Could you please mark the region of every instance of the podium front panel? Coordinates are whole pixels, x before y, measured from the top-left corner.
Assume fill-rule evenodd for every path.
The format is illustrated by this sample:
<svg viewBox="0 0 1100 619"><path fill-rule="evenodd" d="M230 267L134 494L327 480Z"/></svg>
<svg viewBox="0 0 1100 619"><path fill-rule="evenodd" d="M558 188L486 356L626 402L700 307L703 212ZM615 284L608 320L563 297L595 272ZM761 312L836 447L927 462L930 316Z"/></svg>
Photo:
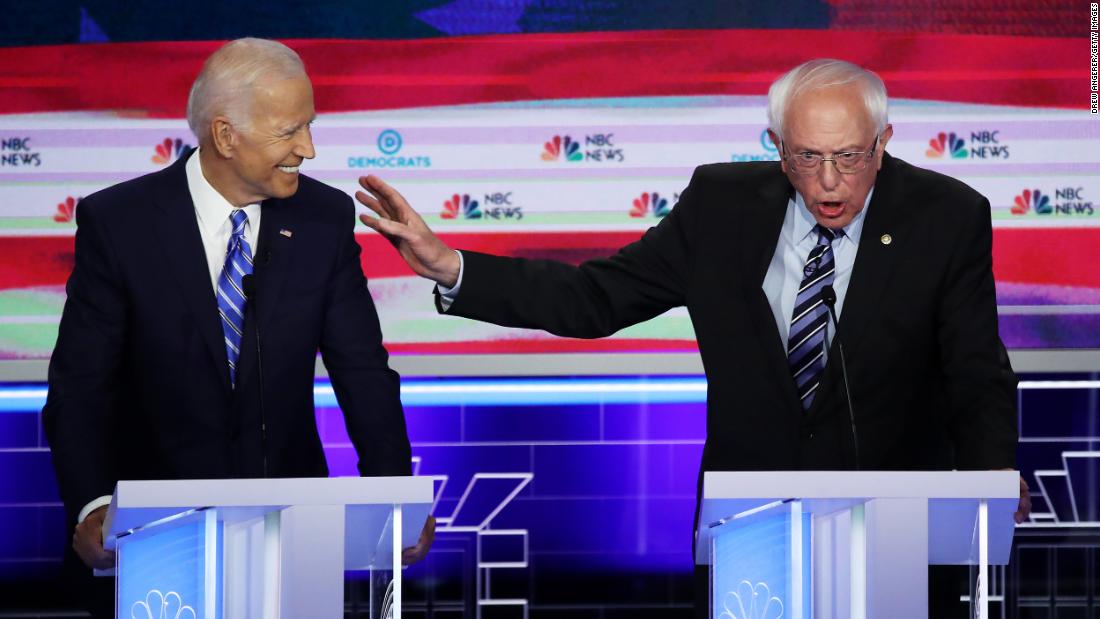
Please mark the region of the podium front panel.
<svg viewBox="0 0 1100 619"><path fill-rule="evenodd" d="M219 526L212 512L196 512L170 522L160 524L147 530L139 530L120 539L117 550L117 601L116 616L120 619L158 619L165 617L184 619L221 619L219 596L221 562L218 544Z"/></svg>
<svg viewBox="0 0 1100 619"><path fill-rule="evenodd" d="M712 536L711 616L726 618L799 618L811 616L811 550L812 522L810 514L802 512L799 501L787 503L741 518L736 517L718 527L727 529Z"/></svg>

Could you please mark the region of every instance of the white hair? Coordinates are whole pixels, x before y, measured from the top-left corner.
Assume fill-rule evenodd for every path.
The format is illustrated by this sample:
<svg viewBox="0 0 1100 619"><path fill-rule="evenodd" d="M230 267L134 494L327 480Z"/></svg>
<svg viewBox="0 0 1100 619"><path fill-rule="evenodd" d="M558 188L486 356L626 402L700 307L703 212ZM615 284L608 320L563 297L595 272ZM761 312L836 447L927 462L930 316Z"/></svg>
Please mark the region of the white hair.
<svg viewBox="0 0 1100 619"><path fill-rule="evenodd" d="M791 102L803 93L826 88L854 83L859 86L866 109L874 124L877 133L884 131L888 123L888 104L886 88L881 78L873 72L848 62L834 59L814 59L797 66L771 84L768 94L768 111L769 129L782 138L784 116Z"/></svg>
<svg viewBox="0 0 1100 619"><path fill-rule="evenodd" d="M229 117L232 123L243 130L249 129L250 110L255 84L263 78L289 79L305 76L305 67L298 54L284 44L271 40L255 38L242 38L227 43L212 54L205 62L190 91L187 107L187 118L189 126L201 143L208 137L210 124L215 116L222 115Z"/></svg>

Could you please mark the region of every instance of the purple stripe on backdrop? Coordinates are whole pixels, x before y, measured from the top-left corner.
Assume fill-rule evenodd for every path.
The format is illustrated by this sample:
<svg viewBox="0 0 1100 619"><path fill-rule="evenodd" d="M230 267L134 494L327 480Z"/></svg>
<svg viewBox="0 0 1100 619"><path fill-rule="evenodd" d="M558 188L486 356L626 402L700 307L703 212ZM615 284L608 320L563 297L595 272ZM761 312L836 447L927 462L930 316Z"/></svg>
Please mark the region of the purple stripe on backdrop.
<svg viewBox="0 0 1100 619"><path fill-rule="evenodd" d="M645 167L631 168L610 166L598 167L577 166L572 164L547 164L546 169L489 169L481 170L459 169L438 169L355 168L345 169L310 170L306 164L304 171L310 177L327 182L340 181L354 182L361 175L369 173L377 174L387 179L436 180L463 180L542 179L563 180L576 179L614 180L625 178L682 177L685 185L694 167ZM77 182L111 184L135 178L142 173L96 172L80 172L74 173L46 172L42 173L26 173L0 174L0 182Z"/></svg>
<svg viewBox="0 0 1100 619"><path fill-rule="evenodd" d="M1094 288L1075 286L1068 286L998 282L996 286L998 306L1025 305L1037 306L1052 305L1100 305L1100 288Z"/></svg>
<svg viewBox="0 0 1100 619"><path fill-rule="evenodd" d="M1002 142L1010 142L1014 140L1084 140L1100 138L1100 125L1085 116L1083 112L1080 117L1074 118L1026 121L987 120L979 118L967 119L956 119L946 118L942 121L932 122L893 122L895 131L893 140L906 140L923 138L929 140L936 137L938 133L955 131L961 138L968 139L971 131L998 131L998 139Z"/></svg>
<svg viewBox="0 0 1100 619"><path fill-rule="evenodd" d="M929 160L914 159L910 162L917 166L957 178L966 178L975 176L992 177L1012 177L1030 175L1087 174L1100 174L1100 162L1071 162L1057 163L975 164L963 162L943 165Z"/></svg>
<svg viewBox="0 0 1100 619"><path fill-rule="evenodd" d="M18 127L6 130L7 134L30 138L31 151L45 147L134 147L147 146L150 150L150 157L154 148L168 138L174 139L178 138L193 146L197 141L181 120L181 126L177 128L127 128L123 127L107 128L81 128L77 127L69 128L44 129L28 128L22 129ZM81 122L78 118L67 121L75 125Z"/></svg>
<svg viewBox="0 0 1100 619"><path fill-rule="evenodd" d="M1003 315L999 317L1000 334L1006 346L1011 349L1016 348L1067 349L1100 348L1100 315L1067 314L1052 316L1020 315Z"/></svg>
<svg viewBox="0 0 1100 619"><path fill-rule="evenodd" d="M304 171L310 177L327 182L342 181L354 181L361 175L368 173L378 174L392 180L454 180L458 181L537 180L606 180L670 178L682 178L686 184L695 166L641 167L589 164L560 164L547 164L545 168L488 169L462 169L424 168L412 169L385 168L311 169L306 164ZM917 161L920 167L957 177L989 176L994 177L1069 174L1100 174L1100 163L970 164L941 165ZM43 183L61 183L70 182L112 184L138 177L138 172L45 172L0 174L0 182Z"/></svg>
<svg viewBox="0 0 1100 619"><path fill-rule="evenodd" d="M613 133L621 140L637 143L666 141L673 135L678 141L703 142L758 141L767 121L762 116L759 123L726 123L707 125L642 125L562 124L539 126L402 128L400 122L368 127L314 127L314 140L323 145L360 145L373 148L380 131L392 128L400 132L408 148L438 145L494 144L519 144L566 134L578 137L586 134ZM1100 125L1083 119L1074 118L1062 120L1029 121L965 120L946 119L942 122L895 123L895 139L932 139L940 132L957 131L964 139L972 131L998 131L999 141L1026 140L1086 140L1100 137ZM115 147L154 146L167 138L179 138L194 145L195 139L186 128L101 128L75 129L27 129L15 132L31 135L34 147Z"/></svg>
<svg viewBox="0 0 1100 619"><path fill-rule="evenodd" d="M617 141L627 143L666 142L671 135L682 141L706 143L719 142L757 142L768 123L762 115L760 122L675 125L611 125L601 124L489 127L447 127L402 129L397 125L406 146L528 143L533 139L547 139L555 135L570 135L580 139L585 134L614 133ZM1100 138L1100 126L1088 119L1080 118L1062 121L1001 122L977 120L972 121L899 123L895 125L895 139L932 139L940 132L957 130L963 138L969 137L970 130L997 131L1000 142L1015 140L1083 140ZM357 144L374 145L378 133L386 127L360 127L352 128L318 127L312 133L319 143L336 145Z"/></svg>

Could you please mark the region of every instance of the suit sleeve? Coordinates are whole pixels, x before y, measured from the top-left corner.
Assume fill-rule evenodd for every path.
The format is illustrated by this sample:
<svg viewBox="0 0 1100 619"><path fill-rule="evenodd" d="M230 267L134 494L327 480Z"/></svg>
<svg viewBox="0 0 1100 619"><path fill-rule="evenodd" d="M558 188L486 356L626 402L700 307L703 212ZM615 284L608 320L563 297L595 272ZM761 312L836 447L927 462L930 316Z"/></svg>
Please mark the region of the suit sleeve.
<svg viewBox="0 0 1100 619"><path fill-rule="evenodd" d="M556 261L499 257L463 250L463 287L446 313L511 327L538 328L563 337L596 338L610 335L625 327L642 322L685 303L693 259L692 241L699 210L697 205L701 173L697 170L691 182L670 214L637 241L626 246L610 258L587 261L577 267Z"/></svg>
<svg viewBox="0 0 1100 619"><path fill-rule="evenodd" d="M120 369L127 317L126 298L117 260L104 226L97 218L93 198L83 200L77 211L77 230L75 244L75 265L66 287L67 297L60 324L58 338L49 366L47 399L43 412L43 421L63 501L73 516L92 499L113 493L117 478L114 456L118 451L114 443Z"/></svg>
<svg viewBox="0 0 1100 619"><path fill-rule="evenodd" d="M361 249L354 239L354 214L349 198L342 206L338 253L334 274L328 286L324 322L321 340L321 354L345 418L348 433L359 457L358 469L363 476L411 475L411 451L400 396L400 376L388 366L388 354L382 343L382 335L376 310L369 293L359 258Z"/></svg>
<svg viewBox="0 0 1100 619"><path fill-rule="evenodd" d="M975 216L959 222L962 230L950 264L939 306L939 346L945 381L949 430L955 446L955 460L959 469L984 469L1015 468L1018 436L1016 405L1017 378L1011 368L1005 348L999 336L994 278L992 268L992 234L989 202L983 198L980 205L974 208Z"/></svg>

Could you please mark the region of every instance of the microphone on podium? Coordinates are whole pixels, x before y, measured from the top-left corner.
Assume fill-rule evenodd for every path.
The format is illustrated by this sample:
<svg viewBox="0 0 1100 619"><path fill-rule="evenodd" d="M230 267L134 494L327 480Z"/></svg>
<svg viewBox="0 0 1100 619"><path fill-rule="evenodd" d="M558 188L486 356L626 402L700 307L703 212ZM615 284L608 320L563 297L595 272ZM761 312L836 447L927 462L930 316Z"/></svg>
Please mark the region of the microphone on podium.
<svg viewBox="0 0 1100 619"><path fill-rule="evenodd" d="M260 330L258 322L258 312L256 280L253 274L247 274L242 277L242 289L248 301L248 310L254 324L259 400L262 460L263 477L268 477L267 437L266 428L266 415L264 399L264 382ZM261 264L267 264L270 260L270 252L267 252Z"/></svg>
<svg viewBox="0 0 1100 619"><path fill-rule="evenodd" d="M822 289L822 296L823 302L827 307L834 326L834 335L838 349L842 374L843 384L847 401L847 405L856 464L856 470L860 470L861 466L858 438L846 365L843 343L839 336L838 321L835 308L837 298L834 288L830 285L825 285Z"/></svg>

